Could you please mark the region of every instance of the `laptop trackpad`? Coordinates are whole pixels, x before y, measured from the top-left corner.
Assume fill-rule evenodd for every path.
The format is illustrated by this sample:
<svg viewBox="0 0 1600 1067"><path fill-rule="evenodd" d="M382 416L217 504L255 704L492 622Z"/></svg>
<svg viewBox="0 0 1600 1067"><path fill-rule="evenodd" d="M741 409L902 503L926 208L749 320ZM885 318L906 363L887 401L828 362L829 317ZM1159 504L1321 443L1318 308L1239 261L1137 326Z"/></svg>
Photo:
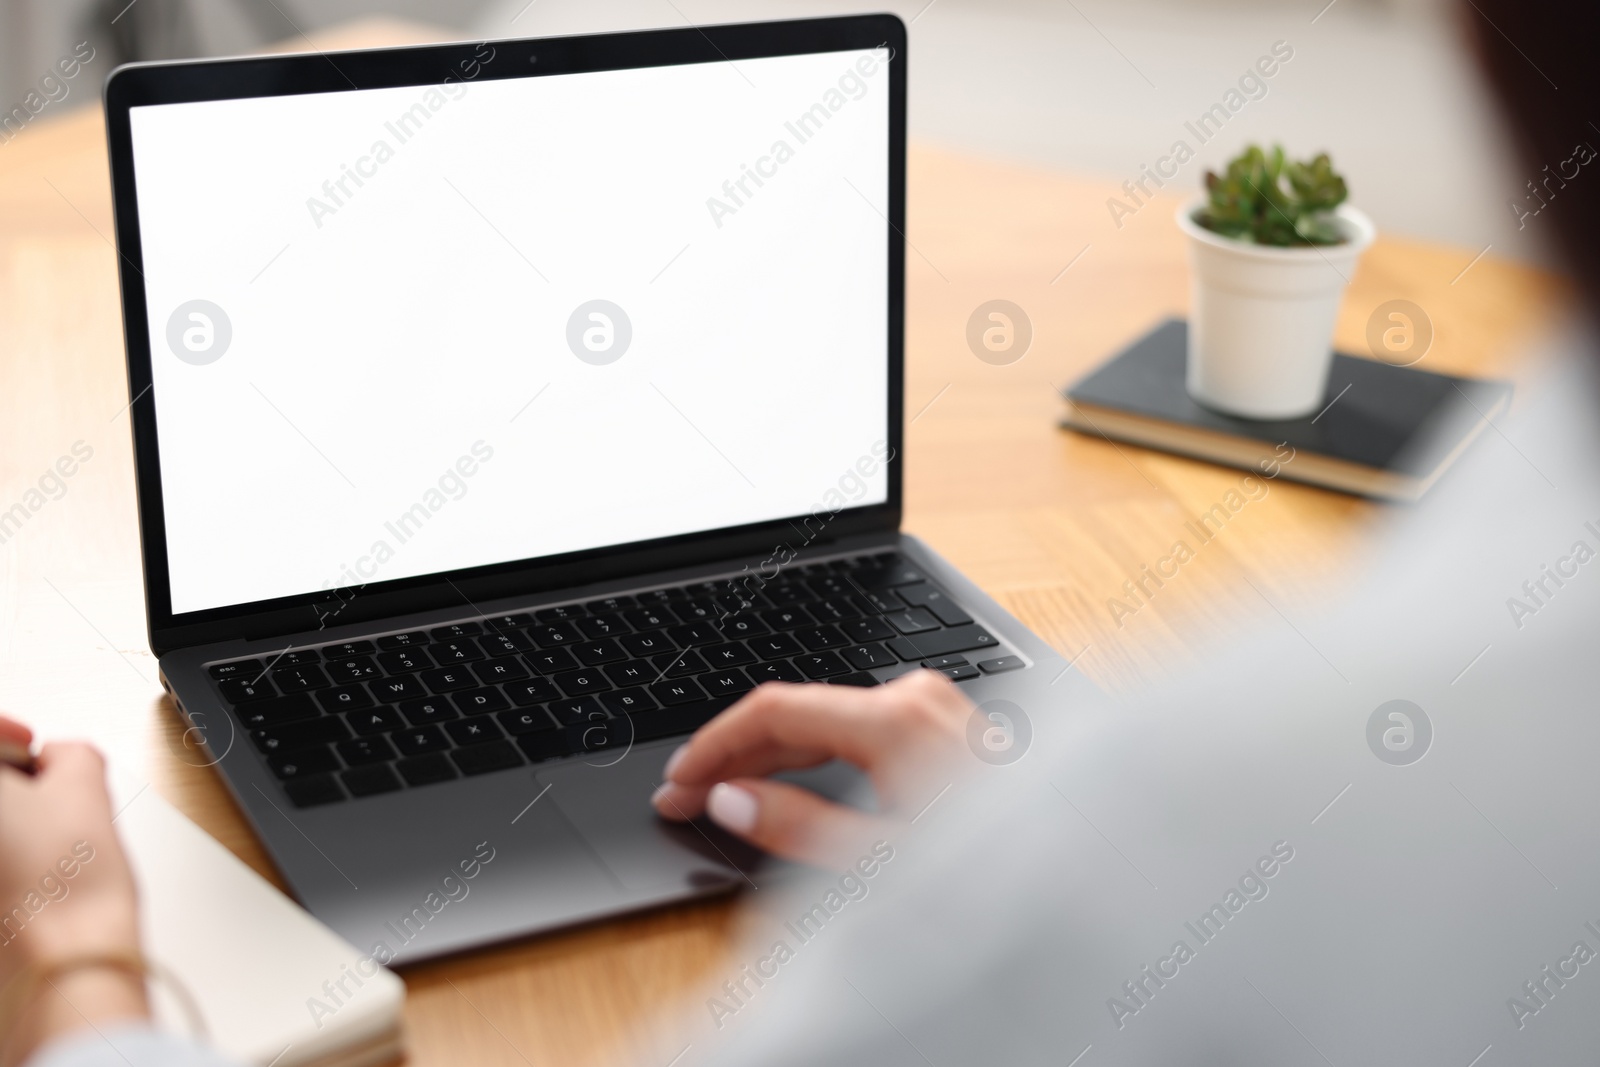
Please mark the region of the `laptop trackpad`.
<svg viewBox="0 0 1600 1067"><path fill-rule="evenodd" d="M593 849L598 859L627 890L644 891L675 885L696 893L738 885L762 886L780 876L786 866L703 819L687 824L669 822L656 816L648 800L662 780L662 770L676 744L631 749L623 759L609 767L574 761L536 774L541 783L550 785L549 797ZM858 790L864 778L852 768L836 763L815 770L780 776L840 800Z"/></svg>

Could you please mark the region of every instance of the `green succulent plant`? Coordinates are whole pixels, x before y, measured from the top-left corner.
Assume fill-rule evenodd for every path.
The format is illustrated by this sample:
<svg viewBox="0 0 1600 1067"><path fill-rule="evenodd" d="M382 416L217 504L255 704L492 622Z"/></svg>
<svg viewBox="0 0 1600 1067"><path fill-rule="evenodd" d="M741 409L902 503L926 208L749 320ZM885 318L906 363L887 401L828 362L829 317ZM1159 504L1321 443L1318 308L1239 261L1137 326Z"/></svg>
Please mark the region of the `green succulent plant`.
<svg viewBox="0 0 1600 1067"><path fill-rule="evenodd" d="M1208 170L1204 179L1209 201L1194 217L1197 224L1219 234L1247 242L1278 247L1340 244L1346 239L1335 223L1334 209L1348 198L1347 182L1334 169L1326 152L1304 162L1287 161L1282 147L1275 144L1269 154L1253 143L1229 163L1223 175Z"/></svg>

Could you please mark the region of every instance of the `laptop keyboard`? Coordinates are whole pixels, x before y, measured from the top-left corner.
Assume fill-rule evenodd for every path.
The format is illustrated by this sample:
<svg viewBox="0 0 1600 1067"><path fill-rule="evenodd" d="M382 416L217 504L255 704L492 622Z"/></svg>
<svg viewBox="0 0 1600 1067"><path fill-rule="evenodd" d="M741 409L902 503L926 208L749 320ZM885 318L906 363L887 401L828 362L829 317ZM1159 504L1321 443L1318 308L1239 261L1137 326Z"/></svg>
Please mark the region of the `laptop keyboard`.
<svg viewBox="0 0 1600 1067"><path fill-rule="evenodd" d="M467 621L209 665L217 686L297 808L332 803L583 754L601 754L639 742L691 733L762 681L815 681L866 686L878 684L873 669L931 667L958 681L1026 666L903 556L890 552L788 568L759 590L725 579Z"/></svg>

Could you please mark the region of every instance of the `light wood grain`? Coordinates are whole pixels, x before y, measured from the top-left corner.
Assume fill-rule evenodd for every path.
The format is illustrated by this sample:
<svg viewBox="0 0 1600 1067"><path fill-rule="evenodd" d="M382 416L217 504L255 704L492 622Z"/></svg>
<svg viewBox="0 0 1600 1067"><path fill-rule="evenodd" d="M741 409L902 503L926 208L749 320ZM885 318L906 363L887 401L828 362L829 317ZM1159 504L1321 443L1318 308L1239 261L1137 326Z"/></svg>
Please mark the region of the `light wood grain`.
<svg viewBox="0 0 1600 1067"><path fill-rule="evenodd" d="M1335 583L1369 542L1380 506L1280 481L1247 507L1135 616L1117 627L1105 605L1127 579L1165 553L1187 522L1239 483L1239 473L1058 431L1056 390L1187 300L1186 262L1170 199L1150 203L1118 230L1104 207L1111 185L977 160L922 145L911 153L908 239L907 524L1099 681L1113 687L1140 686L1273 605L1289 614ZM161 695L145 640L103 122L93 106L42 118L0 151L0 510L18 501L79 440L94 456L0 550L0 706L51 735L89 735L267 877L278 878L211 771L199 767ZM708 1026L703 1010L679 1003L720 966L734 932L733 903L682 906L407 969L410 1059L417 1064L574 1064L623 1057L664 1065ZM1363 260L1347 298L1336 339L1348 350L1363 351L1366 317L1382 301L1404 296L1428 310L1438 333L1423 367L1518 377L1518 350L1563 300L1556 279L1486 257L1458 278L1476 252L1382 238ZM965 346L966 318L990 298L1008 298L1026 309L1036 331L1030 352L1009 367L982 363ZM433 31L396 23L362 23L316 39L320 48L427 41Z"/></svg>

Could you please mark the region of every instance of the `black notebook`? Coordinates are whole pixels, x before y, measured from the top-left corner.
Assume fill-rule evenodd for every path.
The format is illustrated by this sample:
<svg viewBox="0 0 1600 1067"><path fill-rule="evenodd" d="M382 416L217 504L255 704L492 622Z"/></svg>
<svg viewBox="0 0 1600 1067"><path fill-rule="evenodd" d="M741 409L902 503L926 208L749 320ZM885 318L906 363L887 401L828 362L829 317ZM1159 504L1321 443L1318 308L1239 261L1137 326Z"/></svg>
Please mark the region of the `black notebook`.
<svg viewBox="0 0 1600 1067"><path fill-rule="evenodd" d="M1260 472L1276 468L1280 477L1351 493L1393 500L1416 501L1508 404L1512 393L1509 383L1456 377L1335 353L1327 392L1318 412L1294 420L1253 420L1224 415L1194 402L1185 389L1187 323L1170 318L1067 390L1068 412L1061 425L1085 433Z"/></svg>

